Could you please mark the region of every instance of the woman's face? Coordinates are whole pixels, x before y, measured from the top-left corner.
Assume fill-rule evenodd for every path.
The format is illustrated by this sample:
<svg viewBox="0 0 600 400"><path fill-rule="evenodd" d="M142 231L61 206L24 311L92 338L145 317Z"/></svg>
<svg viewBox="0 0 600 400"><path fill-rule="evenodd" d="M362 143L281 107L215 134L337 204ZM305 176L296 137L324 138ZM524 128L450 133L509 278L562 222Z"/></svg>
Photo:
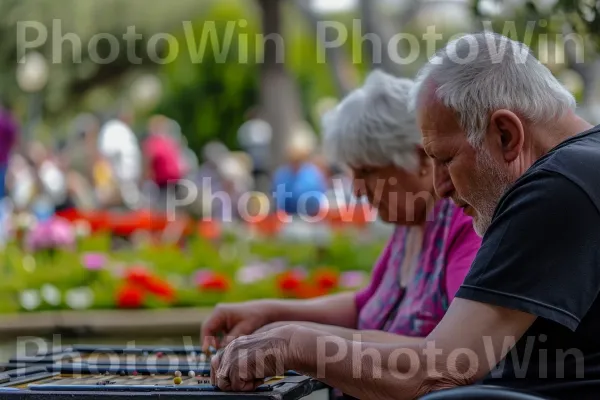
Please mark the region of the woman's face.
<svg viewBox="0 0 600 400"><path fill-rule="evenodd" d="M370 204L377 209L380 217L385 222L403 225L419 224L425 222L427 216L427 212L432 206L435 199L431 169L426 166L414 171L408 171L395 166L377 167L361 166L352 168L353 176L353 190L356 197L366 196Z"/></svg>

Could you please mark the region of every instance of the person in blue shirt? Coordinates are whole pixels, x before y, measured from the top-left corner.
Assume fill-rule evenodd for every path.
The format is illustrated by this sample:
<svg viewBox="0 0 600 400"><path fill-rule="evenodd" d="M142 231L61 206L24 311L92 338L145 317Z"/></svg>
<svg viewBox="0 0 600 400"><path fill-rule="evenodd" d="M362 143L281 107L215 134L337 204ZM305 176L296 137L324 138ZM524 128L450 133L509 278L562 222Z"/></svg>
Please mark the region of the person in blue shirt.
<svg viewBox="0 0 600 400"><path fill-rule="evenodd" d="M327 179L321 168L311 161L311 157L314 147L310 136L298 135L292 139L287 149L287 163L276 170L273 180L273 193L277 209L291 215L297 215L316 216L325 204L326 198L326 192L328 188Z"/></svg>

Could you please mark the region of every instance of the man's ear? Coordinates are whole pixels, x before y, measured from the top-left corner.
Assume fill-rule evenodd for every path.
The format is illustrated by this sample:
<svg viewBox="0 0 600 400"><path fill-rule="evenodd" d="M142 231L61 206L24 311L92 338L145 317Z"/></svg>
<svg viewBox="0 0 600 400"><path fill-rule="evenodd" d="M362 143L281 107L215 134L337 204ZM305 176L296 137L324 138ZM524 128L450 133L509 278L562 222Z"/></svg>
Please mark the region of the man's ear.
<svg viewBox="0 0 600 400"><path fill-rule="evenodd" d="M522 150L524 145L524 128L518 116L514 113L508 110L498 110L492 114L490 119L489 134L493 144L501 151L503 157L506 162L512 162L518 157Z"/></svg>

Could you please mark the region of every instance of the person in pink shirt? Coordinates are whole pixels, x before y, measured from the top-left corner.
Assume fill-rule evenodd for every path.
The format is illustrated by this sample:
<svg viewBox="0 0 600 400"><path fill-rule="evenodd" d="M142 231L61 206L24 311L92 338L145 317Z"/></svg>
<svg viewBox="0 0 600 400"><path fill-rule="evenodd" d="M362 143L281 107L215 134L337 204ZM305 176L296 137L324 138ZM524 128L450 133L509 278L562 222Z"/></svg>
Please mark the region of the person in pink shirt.
<svg viewBox="0 0 600 400"><path fill-rule="evenodd" d="M6 193L6 178L10 156L18 141L19 127L17 122L9 108L5 106L0 101L0 200L4 198Z"/></svg>
<svg viewBox="0 0 600 400"><path fill-rule="evenodd" d="M370 283L364 288L355 292L340 293L309 300L263 300L238 304L220 304L202 327L203 347L222 347L238 336L261 332L289 323L307 325L343 338L357 341L406 343L423 340L436 326L447 310L479 250L481 240L474 230L471 218L449 200L440 198L435 193L433 181L433 164L423 150L415 115L408 111L409 94L413 81L397 78L376 70L368 78L364 86L350 94L324 118L325 151L337 162L352 170L354 191L357 196L366 196L370 204L376 207L381 220L396 226L394 232L374 267ZM215 339L220 332L226 337L223 341Z"/></svg>
<svg viewBox="0 0 600 400"><path fill-rule="evenodd" d="M149 130L148 135L143 144L143 152L145 168L145 177L154 183L158 192L158 197L153 205L164 212L166 206L167 198L169 194L169 187L172 186L176 191L179 189L175 184L185 177L186 169L180 145L171 133L170 120L163 116L153 116L148 123Z"/></svg>

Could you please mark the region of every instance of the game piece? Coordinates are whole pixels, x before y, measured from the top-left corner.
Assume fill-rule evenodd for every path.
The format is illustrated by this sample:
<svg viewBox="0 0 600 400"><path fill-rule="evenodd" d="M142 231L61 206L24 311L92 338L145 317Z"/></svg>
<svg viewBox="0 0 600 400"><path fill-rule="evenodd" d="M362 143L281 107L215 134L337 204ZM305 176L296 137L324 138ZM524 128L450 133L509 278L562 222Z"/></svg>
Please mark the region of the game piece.
<svg viewBox="0 0 600 400"><path fill-rule="evenodd" d="M126 372L123 370L122 369L119 373L120 376L126 376Z"/></svg>
<svg viewBox="0 0 600 400"><path fill-rule="evenodd" d="M133 376L137 376L138 374L138 372L137 371L133 371L132 374Z"/></svg>
<svg viewBox="0 0 600 400"><path fill-rule="evenodd" d="M176 370L174 374L175 376L176 377L181 377L182 375L181 371L177 370L177 372Z"/></svg>
<svg viewBox="0 0 600 400"><path fill-rule="evenodd" d="M182 381L181 377L175 377L173 381L174 383L174 384L178 385L182 383Z"/></svg>
<svg viewBox="0 0 600 400"><path fill-rule="evenodd" d="M191 378L195 377L195 371L190 370L188 373L188 376Z"/></svg>
<svg viewBox="0 0 600 400"><path fill-rule="evenodd" d="M162 353L164 352L157 352L156 354L157 358L162 358L164 354Z"/></svg>

